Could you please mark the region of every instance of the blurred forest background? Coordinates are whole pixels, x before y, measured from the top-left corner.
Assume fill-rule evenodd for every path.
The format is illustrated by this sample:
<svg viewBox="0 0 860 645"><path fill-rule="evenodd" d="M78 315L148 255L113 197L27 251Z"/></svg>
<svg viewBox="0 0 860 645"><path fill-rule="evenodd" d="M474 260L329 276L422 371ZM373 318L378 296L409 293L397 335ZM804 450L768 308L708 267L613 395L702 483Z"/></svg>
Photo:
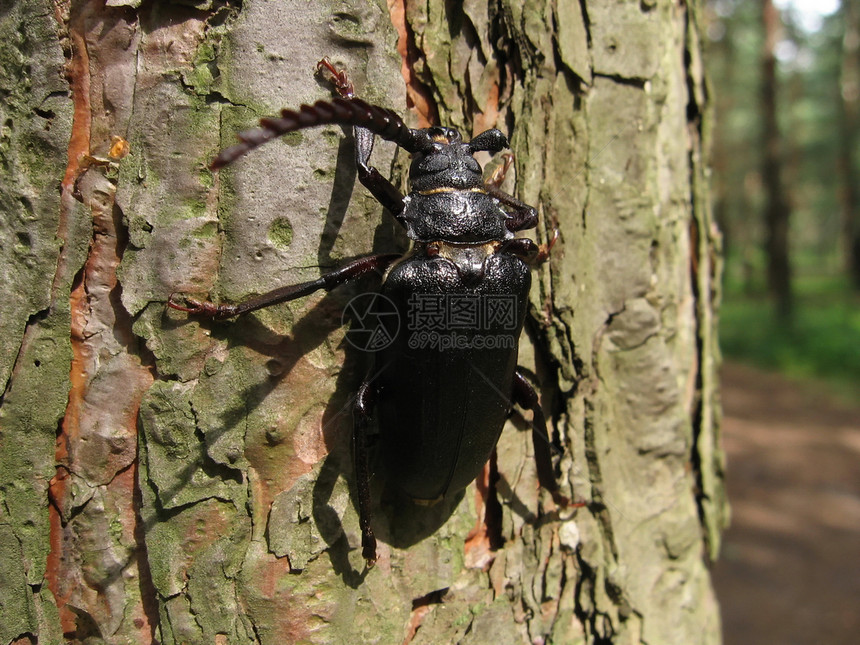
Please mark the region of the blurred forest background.
<svg viewBox="0 0 860 645"><path fill-rule="evenodd" d="M716 111L713 145L713 181L715 214L723 232L726 257L721 328L722 347L726 358L738 358L797 377L815 376L828 379L835 390L855 394L860 377L860 186L857 182L860 152L860 0L707 0L707 28L711 85Z"/></svg>
<svg viewBox="0 0 860 645"><path fill-rule="evenodd" d="M860 0L706 0L710 86L717 113L713 131L713 192L715 213L724 237L725 264L720 333L725 362L722 370L723 434L732 522L713 572L727 645L749 645L768 642L792 645L856 643L860 624L860 478L856 469L860 443L860 131Z"/></svg>

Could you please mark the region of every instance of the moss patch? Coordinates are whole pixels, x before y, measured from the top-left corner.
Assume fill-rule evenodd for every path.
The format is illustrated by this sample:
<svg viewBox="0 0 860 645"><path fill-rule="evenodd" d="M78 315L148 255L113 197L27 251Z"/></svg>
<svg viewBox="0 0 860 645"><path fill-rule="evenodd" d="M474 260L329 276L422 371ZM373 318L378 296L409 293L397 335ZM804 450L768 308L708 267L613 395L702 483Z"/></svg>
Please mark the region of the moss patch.
<svg viewBox="0 0 860 645"><path fill-rule="evenodd" d="M270 226L268 232L268 238L278 249L286 249L291 245L293 238L293 227L286 217L281 217L274 220Z"/></svg>

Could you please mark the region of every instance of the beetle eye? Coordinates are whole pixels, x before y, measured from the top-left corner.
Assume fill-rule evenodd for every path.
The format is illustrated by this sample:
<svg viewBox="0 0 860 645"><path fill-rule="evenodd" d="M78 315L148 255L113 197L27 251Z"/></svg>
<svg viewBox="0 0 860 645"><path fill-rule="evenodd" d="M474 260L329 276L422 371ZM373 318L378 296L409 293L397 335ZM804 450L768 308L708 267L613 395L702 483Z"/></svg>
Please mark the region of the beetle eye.
<svg viewBox="0 0 860 645"><path fill-rule="evenodd" d="M435 143L434 148L438 150L439 146L438 144L444 144L448 143L448 138L446 135L445 129L440 127L432 127L427 130L431 140Z"/></svg>
<svg viewBox="0 0 860 645"><path fill-rule="evenodd" d="M459 133L456 129L438 126L433 126L427 129L427 133L433 142L445 145L449 145L453 143L457 143L461 141L461 137Z"/></svg>

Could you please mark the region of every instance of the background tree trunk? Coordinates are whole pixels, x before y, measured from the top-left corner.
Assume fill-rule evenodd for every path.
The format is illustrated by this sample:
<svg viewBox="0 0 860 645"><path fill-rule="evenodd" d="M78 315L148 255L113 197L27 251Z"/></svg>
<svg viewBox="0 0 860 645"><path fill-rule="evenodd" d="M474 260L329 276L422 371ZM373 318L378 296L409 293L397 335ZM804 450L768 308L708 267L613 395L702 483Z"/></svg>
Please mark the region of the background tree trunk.
<svg viewBox="0 0 860 645"><path fill-rule="evenodd" d="M860 189L856 182L858 131L860 127L860 2L856 0L843 0L840 10L843 19L844 31L842 50L840 89L841 102L839 136L839 155L838 160L841 184L841 193L842 219L846 272L854 288L860 291Z"/></svg>
<svg viewBox="0 0 860 645"><path fill-rule="evenodd" d="M708 119L696 2L441 2L284 2L207 0L168 3L28 0L0 9L2 209L3 295L0 440L0 643L97 639L113 643L535 643L717 643L720 624L704 558L715 557L726 516L718 426L715 319L718 265L706 178ZM541 242L556 221L562 235L549 263L537 271L521 358L542 385L543 405L565 450L560 469L566 490L587 507L558 511L536 483L525 419L515 414L484 482L470 488L442 526L426 531L419 512L396 510L381 496L374 521L382 540L378 567L364 571L349 461L351 403L367 359L344 341L341 313L352 295L373 285L308 298L225 323L201 323L164 307L170 292L199 293L227 302L313 277L347 257L406 247L402 232L356 182L351 138L336 126L300 132L268 145L215 176L205 167L216 151L262 116L331 95L312 73L323 54L349 69L362 98L395 109L417 124L436 117L469 135L496 125L513 136L516 195L542 210ZM402 178L407 158L380 142L373 162Z"/></svg>
<svg viewBox="0 0 860 645"><path fill-rule="evenodd" d="M783 183L783 140L779 132L778 88L776 48L779 40L780 21L778 10L771 0L763 0L762 5L762 20L763 30L761 116L763 125L762 140L762 178L765 194L765 219L768 287L775 300L778 315L784 319L789 318L792 310L792 297L789 232L790 206Z"/></svg>

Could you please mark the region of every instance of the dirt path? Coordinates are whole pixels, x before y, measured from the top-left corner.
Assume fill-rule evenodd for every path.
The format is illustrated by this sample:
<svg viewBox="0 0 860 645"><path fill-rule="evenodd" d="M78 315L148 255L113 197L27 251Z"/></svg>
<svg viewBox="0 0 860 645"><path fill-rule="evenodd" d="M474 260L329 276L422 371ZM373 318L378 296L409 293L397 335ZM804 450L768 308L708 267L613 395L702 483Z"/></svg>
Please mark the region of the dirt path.
<svg viewBox="0 0 860 645"><path fill-rule="evenodd" d="M725 645L806 645L819 644L836 645L860 643L860 409L811 392L779 376L731 363L723 368L724 444L728 459L728 486L732 509L732 525L725 536L721 558L714 568L714 582L722 608Z"/></svg>

